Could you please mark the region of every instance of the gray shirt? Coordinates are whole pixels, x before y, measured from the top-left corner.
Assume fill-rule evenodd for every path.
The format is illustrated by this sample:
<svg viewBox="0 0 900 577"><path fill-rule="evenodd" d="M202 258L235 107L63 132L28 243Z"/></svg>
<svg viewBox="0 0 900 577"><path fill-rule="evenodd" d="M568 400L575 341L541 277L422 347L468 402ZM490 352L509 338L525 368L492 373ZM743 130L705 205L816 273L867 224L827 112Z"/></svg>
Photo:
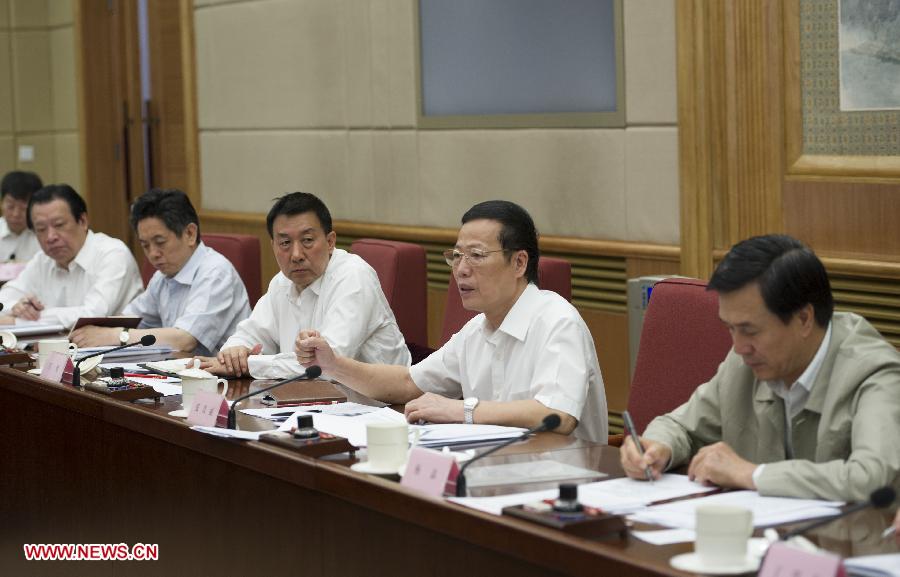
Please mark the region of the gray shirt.
<svg viewBox="0 0 900 577"><path fill-rule="evenodd" d="M138 328L178 328L190 334L199 342L194 354L209 356L216 353L229 335L234 332L239 322L249 317L250 309L246 289L233 265L222 255L200 242L189 260L175 276L170 278L158 271L153 275L145 291L126 306L123 314L139 316L143 319Z"/></svg>

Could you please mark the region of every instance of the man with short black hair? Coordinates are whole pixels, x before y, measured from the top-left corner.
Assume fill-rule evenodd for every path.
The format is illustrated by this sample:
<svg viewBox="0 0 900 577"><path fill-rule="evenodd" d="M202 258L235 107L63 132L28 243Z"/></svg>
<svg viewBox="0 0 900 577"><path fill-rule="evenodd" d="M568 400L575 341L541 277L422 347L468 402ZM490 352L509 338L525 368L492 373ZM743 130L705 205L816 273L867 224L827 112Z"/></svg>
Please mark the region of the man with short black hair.
<svg viewBox="0 0 900 577"><path fill-rule="evenodd" d="M687 402L670 413L652 420L642 438L645 450L642 458L629 438L624 443L620 458L628 476L642 480L646 466L657 476L664 470L689 463L688 474L695 480L719 486L759 490L760 494L841 500L865 500L875 488L900 482L900 451L896 448L900 433L900 355L864 318L852 313L833 313L833 298L825 267L811 250L793 238L781 234L750 238L732 247L714 273L707 287L719 294L719 315L731 333L734 346L711 381L699 386Z"/></svg>
<svg viewBox="0 0 900 577"><path fill-rule="evenodd" d="M340 356L315 331L301 332L296 341L297 358L303 366L317 365L340 382L368 396L389 403L406 403L406 417L410 422L459 423L481 423L534 428L550 413L556 413L562 422L556 431L603 444L607 439L607 411L604 386L591 334L576 309L560 295L536 287L539 255L537 230L528 212L512 202L496 200L476 204L463 216L456 246L443 254L456 280L464 308L480 312L436 352L411 368L368 364Z"/></svg>
<svg viewBox="0 0 900 577"><path fill-rule="evenodd" d="M266 294L260 299L249 318L239 324L235 333L226 341L217 357L205 359L201 366L219 374L243 376L248 374L256 378L282 378L302 373L305 369L299 365L292 351L295 337L302 330L315 330L342 354L368 362L410 365L411 356L374 270L358 256L336 248L336 234L333 230L330 212L320 199L310 193L296 192L278 198L267 216L267 228L280 272L271 280Z"/></svg>
<svg viewBox="0 0 900 577"><path fill-rule="evenodd" d="M171 346L174 350L202 355L214 355L229 335L234 332L238 323L249 316L250 309L246 288L231 262L222 255L204 244L201 239L198 216L188 196L180 190L153 189L136 200L131 209L131 224L149 262L157 269L145 291L125 307L123 314L143 318L138 328L130 331L124 328L87 326L73 332L71 340L80 347L124 344L138 342L147 334L153 334L159 343Z"/></svg>
<svg viewBox="0 0 900 577"><path fill-rule="evenodd" d="M28 203L32 194L44 186L36 173L21 171L13 171L6 174L0 183L0 203L3 215L0 219L0 262L18 261L27 262L40 251L40 245L34 234L27 226Z"/></svg>
<svg viewBox="0 0 900 577"><path fill-rule="evenodd" d="M122 310L142 289L142 282L134 259L126 245L120 240L89 230L87 208L81 196L68 184L47 185L32 195L28 206L27 223L39 241L42 251L33 257L18 278L4 285L0 291L0 301L11 315L1 319L7 323L15 322L13 317L50 323L58 323L70 329L80 317L101 317L120 314Z"/></svg>

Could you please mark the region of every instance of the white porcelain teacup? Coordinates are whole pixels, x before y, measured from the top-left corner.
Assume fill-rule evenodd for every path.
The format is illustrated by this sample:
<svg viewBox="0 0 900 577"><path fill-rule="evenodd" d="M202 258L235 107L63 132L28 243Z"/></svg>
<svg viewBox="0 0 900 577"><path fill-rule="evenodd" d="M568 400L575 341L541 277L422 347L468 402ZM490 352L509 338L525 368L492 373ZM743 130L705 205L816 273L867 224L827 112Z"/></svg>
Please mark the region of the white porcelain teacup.
<svg viewBox="0 0 900 577"><path fill-rule="evenodd" d="M66 339L47 339L38 341L38 368L43 368L44 364L50 353L57 352L70 355L69 356L74 360L78 350L77 344L71 343Z"/></svg>
<svg viewBox="0 0 900 577"><path fill-rule="evenodd" d="M706 566L725 566L742 564L746 561L748 541L753 531L753 512L746 508L728 505L711 505L700 505L696 509L696 533L695 552Z"/></svg>
<svg viewBox="0 0 900 577"><path fill-rule="evenodd" d="M182 391L182 406L185 411L189 413L192 405L194 396L199 392L210 392L217 393L219 383L223 385L221 395L227 395L228 389L228 384L225 379L219 378L205 370L199 369L195 362L194 367L185 369L176 374L181 379Z"/></svg>
<svg viewBox="0 0 900 577"><path fill-rule="evenodd" d="M7 349L14 349L17 343L17 339L16 335L9 331L0 331L0 346L4 347Z"/></svg>
<svg viewBox="0 0 900 577"><path fill-rule="evenodd" d="M404 423L377 422L366 424L367 442L368 466L374 470L387 471L385 470L397 471L406 462L409 443L408 425Z"/></svg>

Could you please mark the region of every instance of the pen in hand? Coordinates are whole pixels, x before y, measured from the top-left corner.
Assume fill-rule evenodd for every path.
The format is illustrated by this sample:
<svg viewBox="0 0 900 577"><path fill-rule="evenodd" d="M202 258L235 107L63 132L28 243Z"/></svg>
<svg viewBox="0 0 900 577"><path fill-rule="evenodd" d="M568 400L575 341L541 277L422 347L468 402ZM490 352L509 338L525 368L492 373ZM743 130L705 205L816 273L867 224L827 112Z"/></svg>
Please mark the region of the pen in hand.
<svg viewBox="0 0 900 577"><path fill-rule="evenodd" d="M626 409L623 414L623 418L626 430L626 432L631 436L640 456L644 456L644 450L637 433L630 415ZM648 481L653 483L654 479L650 465L645 468L645 474Z"/></svg>
<svg viewBox="0 0 900 577"><path fill-rule="evenodd" d="M895 534L896 532L896 528L895 526L891 526L884 530L881 536L883 540L884 539L887 538Z"/></svg>

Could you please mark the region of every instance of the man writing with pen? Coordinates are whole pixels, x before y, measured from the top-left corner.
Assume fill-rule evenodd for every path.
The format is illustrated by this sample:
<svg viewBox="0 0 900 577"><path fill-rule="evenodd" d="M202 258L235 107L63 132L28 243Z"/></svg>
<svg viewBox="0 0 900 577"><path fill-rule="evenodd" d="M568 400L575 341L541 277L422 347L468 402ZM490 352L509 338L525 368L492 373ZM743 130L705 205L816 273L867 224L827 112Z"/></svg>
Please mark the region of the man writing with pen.
<svg viewBox="0 0 900 577"><path fill-rule="evenodd" d="M644 479L648 467L655 478L667 469L688 464L688 476L706 484L758 490L760 494L838 500L866 500L875 488L900 482L900 452L895 444L900 435L900 355L863 317L850 313L834 313L830 284L823 264L809 248L789 236L769 235L746 240L731 248L714 273L707 287L719 294L719 316L731 332L733 348L710 381L698 387L686 404L652 421L640 439L645 451L642 456L630 437L624 441L620 461L631 478Z"/></svg>

